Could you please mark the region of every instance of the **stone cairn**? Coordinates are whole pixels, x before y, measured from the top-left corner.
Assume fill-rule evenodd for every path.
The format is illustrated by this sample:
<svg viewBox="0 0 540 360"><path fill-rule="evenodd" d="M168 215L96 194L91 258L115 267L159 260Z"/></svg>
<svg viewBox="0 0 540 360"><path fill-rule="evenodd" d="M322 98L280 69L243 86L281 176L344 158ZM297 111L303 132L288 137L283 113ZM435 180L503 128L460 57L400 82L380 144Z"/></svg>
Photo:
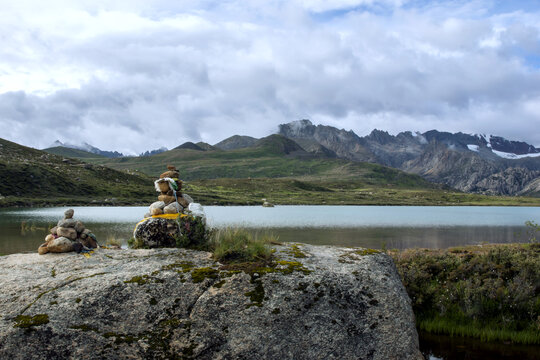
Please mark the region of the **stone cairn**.
<svg viewBox="0 0 540 360"><path fill-rule="evenodd" d="M52 253L60 253L73 251L80 252L84 250L89 250L98 246L95 235L88 229L86 229L82 222L74 219L73 220L74 210L69 208L64 214L64 218L58 221L57 226L50 229L50 234L45 237L45 242L38 249L38 253L41 255L51 252Z"/></svg>
<svg viewBox="0 0 540 360"><path fill-rule="evenodd" d="M189 195L182 193L182 182L179 178L179 172L174 166L168 165L168 171L161 174L159 179L154 182L155 187L157 192L159 192L158 200L150 205L149 212L144 216L147 218L155 215L168 214L174 214L183 213L184 209L188 209L189 205L194 201Z"/></svg>
<svg viewBox="0 0 540 360"><path fill-rule="evenodd" d="M188 195L182 192L182 182L179 178L179 172L175 167L169 165L167 171L161 174L159 179L154 182L156 191L159 193L158 200L149 206L149 212L144 215L145 219L138 223L135 228L133 235L133 247L138 248L174 247L177 246L176 240L181 236L183 231L178 220L183 216L187 218L198 218L204 223L206 223L206 218L202 207L199 203L194 203L192 198ZM172 215L174 216L168 217L164 215Z"/></svg>

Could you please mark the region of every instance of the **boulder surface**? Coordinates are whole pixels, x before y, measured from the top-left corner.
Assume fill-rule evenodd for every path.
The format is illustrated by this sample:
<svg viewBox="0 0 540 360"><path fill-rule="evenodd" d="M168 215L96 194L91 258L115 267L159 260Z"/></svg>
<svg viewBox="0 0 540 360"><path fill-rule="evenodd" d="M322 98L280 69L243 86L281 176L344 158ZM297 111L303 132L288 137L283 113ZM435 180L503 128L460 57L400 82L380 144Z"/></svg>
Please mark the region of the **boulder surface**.
<svg viewBox="0 0 540 360"><path fill-rule="evenodd" d="M115 250L99 249L89 258L73 253L43 255L19 254L0 257L0 272L2 276L2 291L0 295L0 358L21 359L67 359L182 358L221 359L421 359L411 305L390 256L361 249L291 244L275 247L276 260L272 265L239 269L212 261L210 253L181 249Z"/></svg>

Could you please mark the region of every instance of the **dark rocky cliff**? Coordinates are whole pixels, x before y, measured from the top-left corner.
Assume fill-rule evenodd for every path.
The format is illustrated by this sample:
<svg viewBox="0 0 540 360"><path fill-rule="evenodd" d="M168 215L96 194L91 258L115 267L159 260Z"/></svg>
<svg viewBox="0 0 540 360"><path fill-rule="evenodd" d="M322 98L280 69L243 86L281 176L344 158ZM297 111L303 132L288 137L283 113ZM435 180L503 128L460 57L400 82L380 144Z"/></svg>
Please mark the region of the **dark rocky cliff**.
<svg viewBox="0 0 540 360"><path fill-rule="evenodd" d="M443 132L433 130L422 133L402 132L395 136L380 130L374 130L366 137L359 137L353 132L328 126L314 125L307 119L280 125L279 133L302 144L308 144L307 151L316 148L314 143L318 143L331 151L339 157L355 161L365 161L377 163L420 175L431 181L444 184L463 191L494 195L538 195L536 180L540 175L540 157L522 157L527 154L538 154L540 150L523 142L506 140L502 137Z"/></svg>

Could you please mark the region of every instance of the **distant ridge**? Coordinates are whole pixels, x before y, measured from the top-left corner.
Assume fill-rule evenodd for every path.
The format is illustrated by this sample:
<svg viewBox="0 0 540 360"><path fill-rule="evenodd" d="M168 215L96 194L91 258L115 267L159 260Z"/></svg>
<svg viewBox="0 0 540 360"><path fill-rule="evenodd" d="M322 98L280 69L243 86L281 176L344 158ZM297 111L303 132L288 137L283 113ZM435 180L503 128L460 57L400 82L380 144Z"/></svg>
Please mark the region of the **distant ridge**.
<svg viewBox="0 0 540 360"><path fill-rule="evenodd" d="M264 148L273 153L282 154L288 155L289 154L301 152L306 152L303 148L294 141L283 136L278 134L275 134L262 138L255 143L254 147L260 148Z"/></svg>
<svg viewBox="0 0 540 360"><path fill-rule="evenodd" d="M245 148L253 146L257 141L258 139L248 136L234 135L214 145L214 147L224 150L231 150Z"/></svg>
<svg viewBox="0 0 540 360"><path fill-rule="evenodd" d="M149 151L144 152L138 155L141 157L146 156L150 156L158 154L169 150L165 147L161 147L161 148Z"/></svg>
<svg viewBox="0 0 540 360"><path fill-rule="evenodd" d="M85 142L81 145L77 145L68 143L63 143L57 139L48 149L55 147L62 147L80 150L99 155L110 158L122 157L125 156L121 153L116 151L104 151L89 144Z"/></svg>
<svg viewBox="0 0 540 360"><path fill-rule="evenodd" d="M105 156L97 154L82 150L60 146L48 148L42 150L48 153L71 158L87 159L92 158L104 158Z"/></svg>
<svg viewBox="0 0 540 360"><path fill-rule="evenodd" d="M186 142L182 144L175 148L173 149L186 149L200 151L205 151L205 150L194 143L192 142Z"/></svg>
<svg viewBox="0 0 540 360"><path fill-rule="evenodd" d="M200 141L202 142L198 142L194 145L196 145L200 148L206 151L215 150L219 149L207 143Z"/></svg>

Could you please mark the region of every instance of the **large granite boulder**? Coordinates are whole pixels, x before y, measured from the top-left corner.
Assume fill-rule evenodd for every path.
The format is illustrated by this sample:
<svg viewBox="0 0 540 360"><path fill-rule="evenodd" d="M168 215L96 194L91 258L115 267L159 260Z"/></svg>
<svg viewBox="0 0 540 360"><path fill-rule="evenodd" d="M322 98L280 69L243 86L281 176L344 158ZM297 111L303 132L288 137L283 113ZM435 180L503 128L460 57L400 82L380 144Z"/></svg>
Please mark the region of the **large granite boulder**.
<svg viewBox="0 0 540 360"><path fill-rule="evenodd" d="M180 226L176 220L161 218L147 218L137 224L134 230L133 236L138 248L148 248L171 247L176 247L176 240L181 234Z"/></svg>
<svg viewBox="0 0 540 360"><path fill-rule="evenodd" d="M255 359L421 359L411 304L390 257L386 255L360 249L299 245L276 246L276 261L269 266L234 268L214 262L209 253L182 249L114 250L98 249L90 259L74 253L44 255L18 254L1 257L2 290L0 297L0 359L104 359L150 358Z"/></svg>

